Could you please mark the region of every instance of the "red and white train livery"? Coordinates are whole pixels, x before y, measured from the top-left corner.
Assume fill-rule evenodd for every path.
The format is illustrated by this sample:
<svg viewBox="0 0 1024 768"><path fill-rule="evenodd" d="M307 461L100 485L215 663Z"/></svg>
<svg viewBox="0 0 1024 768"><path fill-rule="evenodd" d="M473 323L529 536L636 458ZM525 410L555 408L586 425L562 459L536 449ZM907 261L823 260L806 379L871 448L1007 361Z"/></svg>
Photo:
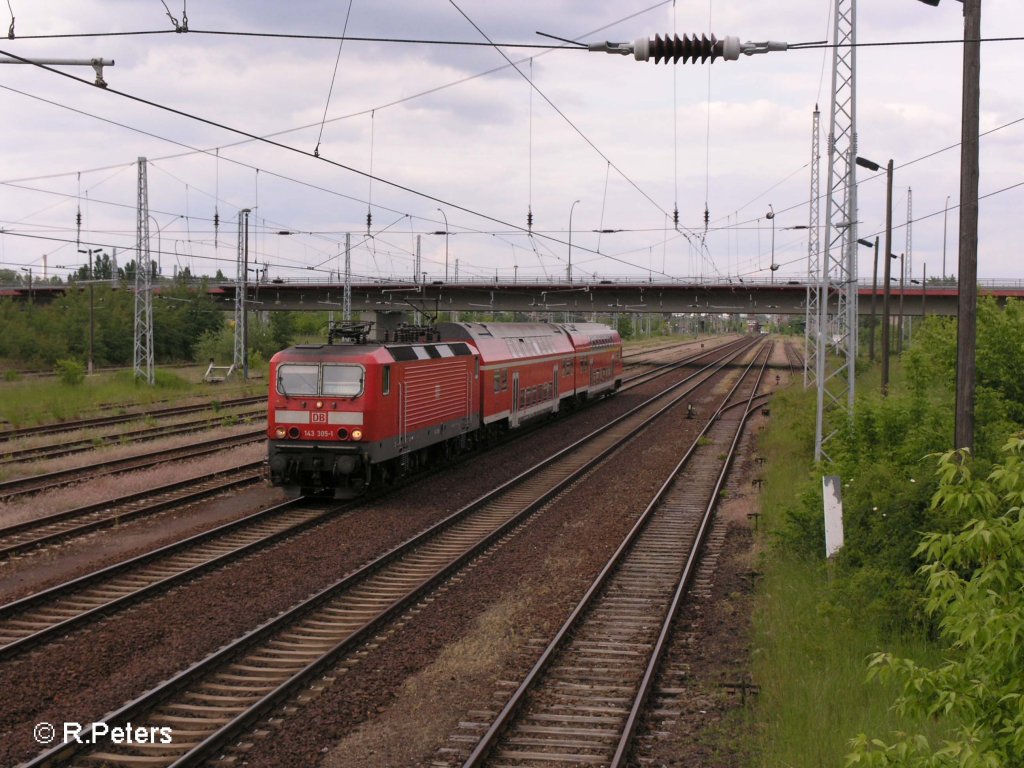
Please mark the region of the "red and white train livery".
<svg viewBox="0 0 1024 768"><path fill-rule="evenodd" d="M482 437L518 426L531 419L556 413L566 405L613 392L621 386L622 352L620 336L609 327L594 323L441 323L430 334L431 340L298 345L281 351L271 359L268 423L269 468L272 483L298 493L332 493L339 498L354 496L372 484L383 482L435 459L471 449Z"/></svg>

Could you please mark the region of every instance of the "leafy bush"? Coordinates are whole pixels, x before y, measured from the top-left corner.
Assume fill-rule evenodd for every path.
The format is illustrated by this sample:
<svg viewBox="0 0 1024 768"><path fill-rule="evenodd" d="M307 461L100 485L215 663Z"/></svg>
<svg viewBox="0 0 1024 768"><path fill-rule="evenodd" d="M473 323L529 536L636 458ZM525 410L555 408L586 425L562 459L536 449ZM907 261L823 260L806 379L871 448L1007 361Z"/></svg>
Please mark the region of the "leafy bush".
<svg viewBox="0 0 1024 768"><path fill-rule="evenodd" d="M1024 647L1021 643L1024 626L1024 437L1015 437L1003 447L1004 461L993 468L984 481L976 477L968 454L948 451L939 461L940 485L931 505L941 518L970 518L956 533L938 532L926 534L914 554L926 560L920 571L927 580L926 610L937 620L942 637L949 645L948 660L932 668L886 653L874 654L870 665L870 677L899 683L902 688L893 708L900 714L923 715L949 724L947 740L941 745L932 744L924 735L897 733L892 743L860 734L853 742L854 751L848 757L847 766L910 766L924 768L983 768L1024 765Z"/></svg>
<svg viewBox="0 0 1024 768"><path fill-rule="evenodd" d="M67 359L61 359L56 362L55 367L55 371L59 380L63 383L72 386L80 385L84 381L86 372L85 366L78 361Z"/></svg>

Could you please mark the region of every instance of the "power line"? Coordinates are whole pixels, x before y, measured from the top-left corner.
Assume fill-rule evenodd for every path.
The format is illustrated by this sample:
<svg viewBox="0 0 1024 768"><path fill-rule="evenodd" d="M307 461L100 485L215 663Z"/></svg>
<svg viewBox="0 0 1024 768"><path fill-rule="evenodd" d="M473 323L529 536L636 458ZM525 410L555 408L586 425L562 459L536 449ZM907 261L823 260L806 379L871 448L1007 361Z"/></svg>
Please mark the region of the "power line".
<svg viewBox="0 0 1024 768"><path fill-rule="evenodd" d="M454 0L449 0L450 4L463 16L514 69L516 73L525 79L529 84L548 104L579 136L627 182L665 216L669 216L668 212L664 209L635 183L624 171L614 164L580 128L540 90L532 80L522 73L519 69L497 44L490 40L489 36L458 6Z"/></svg>
<svg viewBox="0 0 1024 768"><path fill-rule="evenodd" d="M951 44L962 45L966 42L992 43L997 42L1017 42L1024 41L1024 36L1009 36L1005 37L995 37L972 39L960 38L950 39L905 40L901 41L859 42L852 46L858 48L881 47L890 47ZM788 44L788 50L803 50L830 49L838 46L834 43L827 43L819 41L803 43ZM850 43L843 43L842 47L851 47Z"/></svg>
<svg viewBox="0 0 1024 768"><path fill-rule="evenodd" d="M311 153L271 139L259 136L238 128L116 89L107 87L104 92L175 115L242 136L248 139L328 164L335 167L364 177L371 181L377 181L399 190L495 223L527 233L527 230L498 218L443 199L401 184L394 182L322 156L318 158ZM25 63L90 87L95 87L92 83L76 76L5 51L0 50L0 55L9 56ZM609 256L608 258L639 269L640 265L624 262Z"/></svg>

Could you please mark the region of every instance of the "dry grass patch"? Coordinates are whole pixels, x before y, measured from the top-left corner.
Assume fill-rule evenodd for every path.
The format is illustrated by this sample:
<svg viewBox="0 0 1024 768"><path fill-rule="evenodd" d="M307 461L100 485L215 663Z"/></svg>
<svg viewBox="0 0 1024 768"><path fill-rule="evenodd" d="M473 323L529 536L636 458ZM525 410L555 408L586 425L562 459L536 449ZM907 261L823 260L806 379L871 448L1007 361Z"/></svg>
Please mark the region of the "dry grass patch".
<svg viewBox="0 0 1024 768"><path fill-rule="evenodd" d="M365 723L337 745L323 760L324 768L362 768L366 766L415 765L422 755L429 753L457 728L467 696L492 683L493 670L500 667L506 658L515 653L522 640L517 634L518 617L525 612L525 604L514 599L506 599L493 606L479 619L473 632L461 641L447 647L435 662L404 684L394 706L373 721Z"/></svg>
<svg viewBox="0 0 1024 768"><path fill-rule="evenodd" d="M522 627L529 627L531 614L550 600L550 590L545 584L578 576L580 560L572 553L562 552L546 559L542 567L520 582L516 592L498 599L477 619L471 631L461 639L446 646L434 662L406 681L393 705L374 719L361 725L328 753L322 764L326 768L364 768L368 766L421 765L424 758L446 743L449 735L457 731L459 721L466 718L468 709L481 708L490 703L496 682L514 659L519 656L530 638L522 634ZM413 619L400 631L416 631ZM526 674L524 668L514 674ZM343 677L336 684L345 685Z"/></svg>

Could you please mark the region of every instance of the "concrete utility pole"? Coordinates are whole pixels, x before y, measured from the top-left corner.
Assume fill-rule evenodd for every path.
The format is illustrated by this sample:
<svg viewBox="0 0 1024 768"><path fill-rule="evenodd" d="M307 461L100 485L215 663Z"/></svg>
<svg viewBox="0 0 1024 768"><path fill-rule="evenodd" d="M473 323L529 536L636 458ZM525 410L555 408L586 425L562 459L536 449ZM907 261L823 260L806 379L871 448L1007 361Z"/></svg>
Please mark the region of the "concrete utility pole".
<svg viewBox="0 0 1024 768"><path fill-rule="evenodd" d="M961 188L958 293L957 373L956 384L955 448L973 449L975 420L974 409L976 378L977 267L979 159L980 64L981 0L964 0L964 34L961 163Z"/></svg>

